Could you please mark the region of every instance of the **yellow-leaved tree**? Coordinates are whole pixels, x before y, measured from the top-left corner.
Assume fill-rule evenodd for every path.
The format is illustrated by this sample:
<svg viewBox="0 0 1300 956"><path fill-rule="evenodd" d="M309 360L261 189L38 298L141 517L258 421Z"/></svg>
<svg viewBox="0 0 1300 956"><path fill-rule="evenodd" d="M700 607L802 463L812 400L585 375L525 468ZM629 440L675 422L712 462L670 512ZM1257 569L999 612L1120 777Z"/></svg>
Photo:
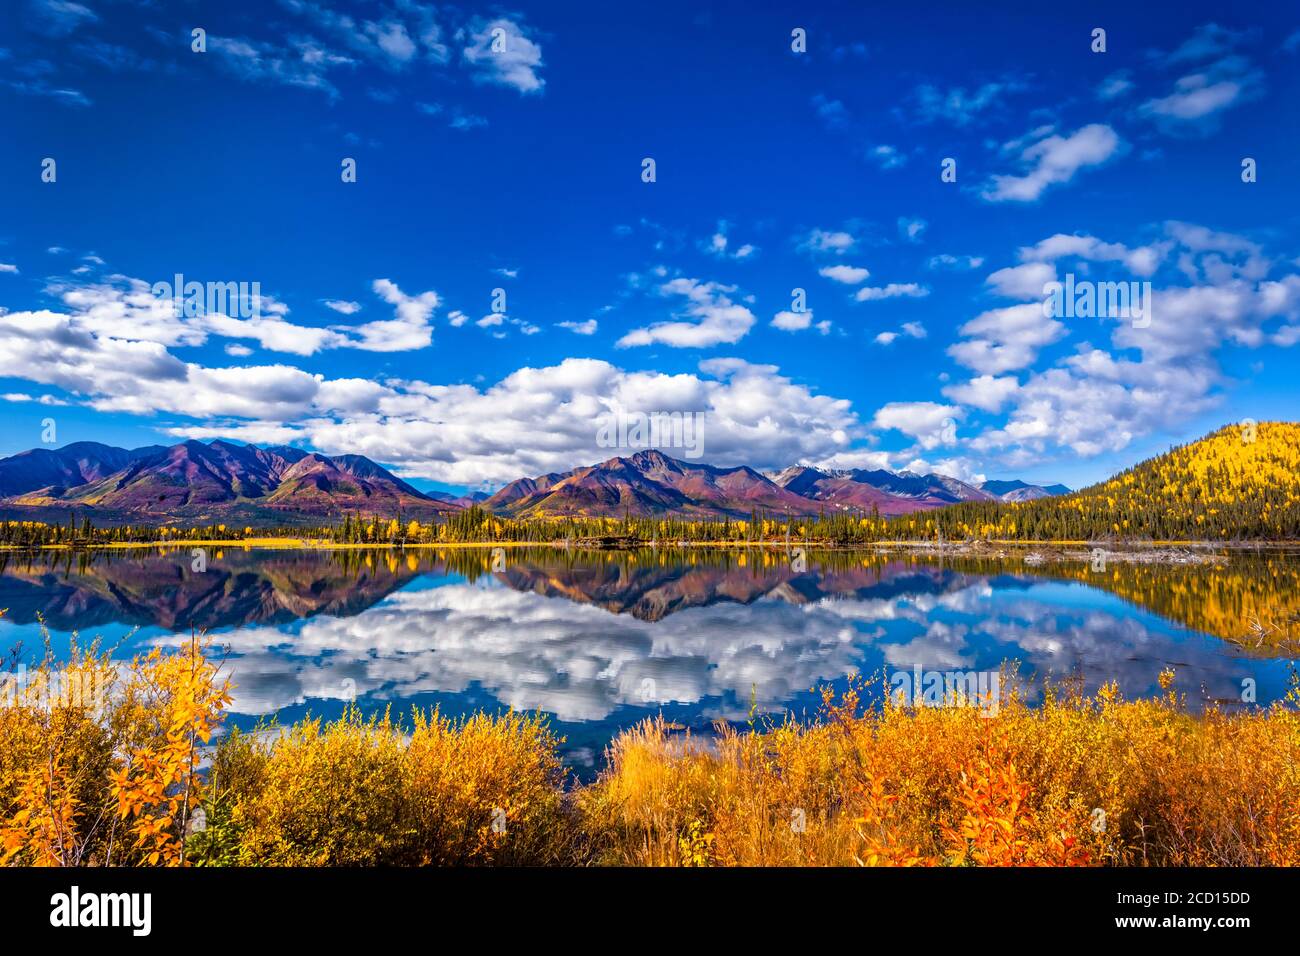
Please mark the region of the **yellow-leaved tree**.
<svg viewBox="0 0 1300 956"><path fill-rule="evenodd" d="M105 865L185 865L185 837L204 794L199 762L230 700L229 684L206 654L210 643L195 635L170 653L157 649L126 664L115 663L95 644L80 646L75 638L65 662L55 662L47 633L45 659L6 688L8 706L0 708L0 864L50 866Z"/></svg>

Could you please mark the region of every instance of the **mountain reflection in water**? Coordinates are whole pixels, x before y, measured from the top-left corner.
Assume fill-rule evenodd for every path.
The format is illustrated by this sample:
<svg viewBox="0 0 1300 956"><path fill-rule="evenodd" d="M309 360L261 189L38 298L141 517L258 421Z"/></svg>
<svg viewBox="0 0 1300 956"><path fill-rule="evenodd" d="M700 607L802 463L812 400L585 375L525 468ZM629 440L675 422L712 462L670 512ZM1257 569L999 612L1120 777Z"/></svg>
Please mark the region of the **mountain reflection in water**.
<svg viewBox="0 0 1300 956"><path fill-rule="evenodd" d="M810 552L801 571L779 551L655 550L611 554L550 549L506 549L504 570L493 573L491 549L321 551L212 549L204 572L192 572L190 551L0 554L0 650L40 647L40 619L64 648L72 632L103 637L119 656L187 637L191 628L213 633L235 681L233 713L241 726L272 714L287 722L306 713L333 715L353 697L363 709L438 705L448 714L507 707L550 714L575 766L590 766L617 730L657 712L701 732L715 720L744 721L750 713L812 712L818 699L814 687L884 670L991 670L1016 659L1024 676L1076 677L1089 690L1113 679L1128 697L1155 693L1158 671L1172 664L1189 702L1241 701L1244 680L1251 679L1263 705L1285 694L1300 592L1300 556L1278 552L1176 566L1113 563L1099 574L1082 562L1027 566L1023 561L857 552Z"/></svg>

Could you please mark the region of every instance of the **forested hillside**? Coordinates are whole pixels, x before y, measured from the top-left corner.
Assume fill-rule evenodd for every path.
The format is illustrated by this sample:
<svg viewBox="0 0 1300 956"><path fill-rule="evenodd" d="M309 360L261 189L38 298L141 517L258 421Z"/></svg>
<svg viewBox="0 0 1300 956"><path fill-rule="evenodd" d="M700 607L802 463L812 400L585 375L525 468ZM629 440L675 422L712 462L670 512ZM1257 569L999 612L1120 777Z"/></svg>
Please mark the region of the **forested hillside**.
<svg viewBox="0 0 1300 956"><path fill-rule="evenodd" d="M1159 539L1300 539L1300 423L1266 422L1255 425L1232 425L1132 467L1106 481L1065 496L1015 504L969 503L953 505L931 515L946 536L1069 540L1117 538Z"/></svg>

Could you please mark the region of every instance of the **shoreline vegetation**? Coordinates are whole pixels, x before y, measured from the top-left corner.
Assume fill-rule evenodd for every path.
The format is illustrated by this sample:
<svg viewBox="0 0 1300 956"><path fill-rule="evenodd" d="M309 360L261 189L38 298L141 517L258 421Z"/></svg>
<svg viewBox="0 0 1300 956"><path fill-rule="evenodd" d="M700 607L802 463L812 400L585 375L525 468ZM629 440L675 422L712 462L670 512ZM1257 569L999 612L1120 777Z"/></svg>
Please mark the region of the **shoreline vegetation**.
<svg viewBox="0 0 1300 956"><path fill-rule="evenodd" d="M682 734L661 718L644 721L613 740L595 782L579 785L564 768L545 718L509 712L450 719L435 711L365 717L353 707L338 718L220 733L231 686L201 638L118 666L92 646L36 668L20 696L0 712L0 862L10 865L277 866L531 865L571 866L862 865L908 866L1300 865L1300 696L1294 675L1288 698L1269 707L1193 714L1172 687L1173 670L1160 672L1161 697L1128 701L1110 683L1089 697L1068 683L1046 685L1041 702L1030 708L1011 676L996 709L952 699L932 707L866 702L869 681L837 696L825 689L819 714L807 722L754 719L745 730L721 724L710 738ZM49 694L55 678L99 681L107 689L99 710Z"/></svg>
<svg viewBox="0 0 1300 956"><path fill-rule="evenodd" d="M798 548L814 552L856 552L898 549L922 553L992 557L1010 556L1009 550L1040 549L1045 559L1091 560L1095 549L1103 549L1107 560L1185 563L1210 559L1215 552L1257 552L1300 548L1300 539L1256 540L1209 540L1205 539L1127 540L978 539L949 541L886 539L860 544L824 542L804 539L701 541L663 541L616 536L559 540L520 540L340 542L329 538L293 537L166 537L146 540L33 544L0 543L0 552L47 551L75 552L118 550L182 549L190 546L278 550L422 550L559 548L583 551L614 551L710 549L788 551Z"/></svg>

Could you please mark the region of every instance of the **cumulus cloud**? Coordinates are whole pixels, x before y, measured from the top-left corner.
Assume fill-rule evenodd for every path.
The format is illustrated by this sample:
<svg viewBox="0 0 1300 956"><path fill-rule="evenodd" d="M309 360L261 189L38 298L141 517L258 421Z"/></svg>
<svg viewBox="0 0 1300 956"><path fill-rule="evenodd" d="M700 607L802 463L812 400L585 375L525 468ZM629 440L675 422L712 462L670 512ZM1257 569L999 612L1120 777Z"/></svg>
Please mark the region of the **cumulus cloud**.
<svg viewBox="0 0 1300 956"><path fill-rule="evenodd" d="M369 351L386 352L412 350L427 347L432 341L431 317L439 302L438 294L428 291L410 297L389 279L378 279L373 284L374 291L387 302L395 307L396 317L391 320L377 320L353 327L352 331L358 338L353 347Z"/></svg>
<svg viewBox="0 0 1300 956"><path fill-rule="evenodd" d="M1031 262L1022 265L998 270L988 276L986 282L995 293L1006 298L1021 299L1041 299L1044 295L1044 286L1048 283L1056 281L1057 276L1055 266L1046 262Z"/></svg>
<svg viewBox="0 0 1300 956"><path fill-rule="evenodd" d="M892 402L883 406L875 413L873 424L876 428L897 430L914 438L922 448L931 449L956 443L955 421L966 414L959 406L946 405L932 402L919 401L915 402Z"/></svg>
<svg viewBox="0 0 1300 956"><path fill-rule="evenodd" d="M992 413L1000 412L1005 405L1018 391L1019 383L1015 376L1002 376L982 375L961 384L945 386L941 391L947 397L961 404L971 406Z"/></svg>
<svg viewBox="0 0 1300 956"><path fill-rule="evenodd" d="M177 314L171 295L155 295L151 284L137 278L113 275L103 281L80 284L57 282L47 288L73 309L72 320L76 327L100 336L151 342L168 347L203 345L211 336L255 341L264 349L307 357L328 349L351 348L366 351L387 352L423 349L431 344L431 316L440 299L432 291L409 297L387 278L374 281L374 292L394 307L395 318L344 326L318 327L293 323L286 318L290 308L270 296L254 295L243 301L233 292L225 300L226 311L200 311L210 302L201 303L198 315ZM331 300L325 304L335 311L349 316L361 308L356 303Z"/></svg>
<svg viewBox="0 0 1300 956"><path fill-rule="evenodd" d="M600 419L618 410L702 412L710 463L781 467L802 458L823 457L845 449L864 431L847 401L819 395L781 375L775 367L754 365L733 358L701 362L699 375L628 371L595 359L571 359L545 368L522 368L490 387L428 385L417 382L389 383L375 402L376 413L313 419L302 425L302 436L325 453L357 452L394 465L406 477L425 477L453 484L503 483L518 477L564 470L606 459L611 453L596 441Z"/></svg>
<svg viewBox="0 0 1300 956"><path fill-rule="evenodd" d="M1026 262L1053 262L1066 257L1098 262L1117 262L1144 279L1153 275L1169 251L1170 243L1161 242L1130 248L1122 244L1105 242L1086 234L1066 234L1058 233L1033 245L1019 249L1019 258Z"/></svg>
<svg viewBox="0 0 1300 956"><path fill-rule="evenodd" d="M168 426L179 437L293 441L330 453L360 453L397 466L404 475L464 485L513 480L521 475L563 470L609 457L593 422L618 409L699 411L705 415L710 462L782 468L794 460L825 457L847 449L866 432L846 400L818 394L780 374L776 367L723 358L703 362L697 375L625 370L595 359L569 359L549 367L519 369L491 386L439 385L410 380L333 379L280 363L214 368L177 358L162 341L133 340L121 336L150 327L144 322L121 324L117 314L100 314L94 327L85 323L85 311L0 313L0 364L18 378L64 390L76 401L104 411L182 416L193 423ZM380 290L397 308L399 324L421 326L433 302L426 296L408 296L386 280ZM184 341L171 327L155 326L149 331L179 346ZM713 303L716 290L704 293L701 301ZM677 294L698 292L689 282Z"/></svg>
<svg viewBox="0 0 1300 956"><path fill-rule="evenodd" d="M747 334L755 323L755 316L747 307L733 302L728 296L736 287L690 278L677 277L659 286L660 295L685 297L686 303L681 319L656 323L649 326L632 330L619 339L617 345L622 348L648 345L657 343L679 348L698 348L737 342Z"/></svg>
<svg viewBox="0 0 1300 956"><path fill-rule="evenodd" d="M967 383L942 389L947 398L991 412L1009 411L1006 422L970 438L968 449L1010 468L1036 464L1062 450L1083 457L1123 450L1138 438L1163 431L1174 432L1217 406L1228 383L1217 358L1224 347L1253 348L1294 345L1300 338L1287 333L1300 319L1300 276L1293 271L1279 275L1259 244L1249 238L1183 222L1164 223L1164 237L1145 246L1128 246L1088 236L1055 235L1019 251L1026 261L1070 260L1168 277L1153 289L1148 329L1120 319L1108 319L1112 351L1083 342L1053 367L1028 373L1020 380L999 373L1028 367L1036 347L1063 334L1035 303L985 314L961 329L973 338L950 347L953 358L983 374Z"/></svg>
<svg viewBox="0 0 1300 956"><path fill-rule="evenodd" d="M794 332L814 328L824 335L829 333L832 324L827 320L814 323L814 314L812 310L797 312L787 310L778 312L771 321L771 326L786 331Z"/></svg>
<svg viewBox="0 0 1300 956"><path fill-rule="evenodd" d="M1041 303L1027 303L987 311L966 323L959 330L966 339L950 346L946 352L959 363L983 374L994 375L1027 367L1036 360L1040 349L1060 339L1067 332L1063 324L1044 315Z"/></svg>

